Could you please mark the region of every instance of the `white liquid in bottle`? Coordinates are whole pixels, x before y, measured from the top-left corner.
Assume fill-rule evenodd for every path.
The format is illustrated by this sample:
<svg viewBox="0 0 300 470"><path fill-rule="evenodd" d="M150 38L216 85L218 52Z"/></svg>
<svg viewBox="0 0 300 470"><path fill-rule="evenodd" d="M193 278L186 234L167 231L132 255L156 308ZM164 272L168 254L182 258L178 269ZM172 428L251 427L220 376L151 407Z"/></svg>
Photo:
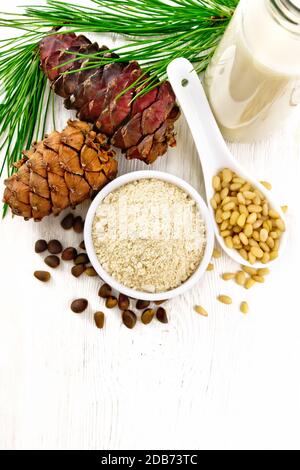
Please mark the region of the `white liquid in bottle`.
<svg viewBox="0 0 300 470"><path fill-rule="evenodd" d="M271 0L248 0L247 5L240 5L237 10L206 72L205 79L206 90L214 113L224 137L231 141L245 142L263 139L282 126L283 121L296 110L300 100L300 33L288 31L272 16L269 4Z"/></svg>

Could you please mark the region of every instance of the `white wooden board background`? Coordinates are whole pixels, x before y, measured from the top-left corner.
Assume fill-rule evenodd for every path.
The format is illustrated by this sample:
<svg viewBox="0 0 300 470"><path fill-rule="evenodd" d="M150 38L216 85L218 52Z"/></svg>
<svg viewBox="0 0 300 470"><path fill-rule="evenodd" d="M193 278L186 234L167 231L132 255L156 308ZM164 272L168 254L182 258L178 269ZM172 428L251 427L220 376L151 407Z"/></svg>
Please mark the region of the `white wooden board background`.
<svg viewBox="0 0 300 470"><path fill-rule="evenodd" d="M69 274L70 265L65 264L54 272L51 283L43 285L32 276L33 271L44 267L42 257L33 252L34 241L40 238L64 238L64 246L80 243L82 237L60 230L59 219L49 218L41 223L25 222L21 219L8 217L0 223L1 243L0 294L0 449L195 449L300 448L299 422L300 418L300 346L299 243L300 115L271 139L254 145L230 145L235 157L258 178L271 181L281 202L289 205L288 220L289 240L286 252L263 287L257 286L249 292L220 280L220 273L238 268L225 255L215 262L215 271L210 273L189 293L168 303L169 325L162 325L155 321L147 327L139 323L132 332L121 324L119 311L107 311L105 330L100 331L93 325L93 312L104 308L97 295L99 280L91 278L76 279ZM204 195L201 167L187 126L182 116L178 126L178 146L154 164L153 169L166 171L184 178ZM83 315L74 315L69 308L70 300L85 296L91 303ZM144 168L143 164L120 159L120 173ZM58 128L62 129L70 114L62 107L62 101L58 98ZM229 307L217 303L216 296L221 293L233 296L234 305ZM193 306L199 303L209 311L209 319L203 318L193 312ZM239 301L249 300L250 313L245 317L238 311ZM13 12L15 1L6 8ZM84 214L87 205L79 211Z"/></svg>

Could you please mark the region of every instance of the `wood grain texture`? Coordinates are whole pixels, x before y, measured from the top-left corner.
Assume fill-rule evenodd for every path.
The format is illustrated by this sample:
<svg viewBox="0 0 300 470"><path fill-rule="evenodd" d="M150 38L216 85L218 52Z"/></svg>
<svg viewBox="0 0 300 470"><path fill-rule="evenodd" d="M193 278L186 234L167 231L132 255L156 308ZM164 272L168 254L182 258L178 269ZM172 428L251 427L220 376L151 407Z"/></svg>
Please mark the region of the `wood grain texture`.
<svg viewBox="0 0 300 470"><path fill-rule="evenodd" d="M214 262L215 268L189 293L168 303L169 325L161 325L157 321L147 327L139 323L133 332L122 326L118 310L107 311L97 296L99 281L93 278L74 279L69 273L71 266L66 263L53 272L51 283L45 285L37 281L31 273L36 269L44 269L43 257L34 253L33 246L38 238L64 238L64 246L78 245L82 238L74 233L61 231L58 218L49 218L41 223L28 222L9 216L0 223L1 254L0 341L0 449L195 449L300 448L299 426L300 414L300 382L299 235L300 122L298 118L270 139L254 145L230 145L235 157L258 178L271 181L280 200L289 205L288 220L289 239L286 252L263 286L257 286L249 292L220 279L220 273L238 269L225 255ZM153 168L169 172L184 178L204 195L201 167L187 126L182 116L177 128L178 145L155 163ZM83 315L74 315L69 308L70 301L78 297L89 298L89 308ZM93 312L100 309L106 310L106 326L101 332L93 325ZM120 173L146 168L143 164L120 159ZM63 109L61 100L57 98L58 128L62 129L70 113ZM234 300L233 306L222 305L215 300L219 293L230 294ZM193 306L199 303L207 309L210 317L204 318L193 312ZM241 300L248 300L251 312L245 317L238 311ZM75 212L85 214L86 204Z"/></svg>

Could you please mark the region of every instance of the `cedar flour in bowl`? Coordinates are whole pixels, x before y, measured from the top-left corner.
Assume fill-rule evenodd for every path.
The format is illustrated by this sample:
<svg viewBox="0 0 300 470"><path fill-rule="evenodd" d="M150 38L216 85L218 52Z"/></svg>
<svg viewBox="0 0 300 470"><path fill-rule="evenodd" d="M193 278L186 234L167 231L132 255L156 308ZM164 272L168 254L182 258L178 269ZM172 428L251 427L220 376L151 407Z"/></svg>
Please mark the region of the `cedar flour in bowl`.
<svg viewBox="0 0 300 470"><path fill-rule="evenodd" d="M104 273L108 275L104 281L114 280L119 291L124 292L127 288L127 294L138 293L139 298L157 299L173 297L172 293L194 278L200 267L204 273L209 261L213 245L213 234L208 238L208 231L212 233L206 206L196 191L180 179L162 172L136 172L144 176L121 185L117 185L115 189L100 198L100 202L93 201L86 234L93 244L93 253L89 254L92 262L102 278ZM195 198L191 196L191 191L195 191ZM117 179L126 179L127 175ZM184 190L183 185L187 187L189 191ZM157 175L163 175L162 180ZM96 268L101 266L101 272ZM109 185L116 184L116 180ZM198 203L200 198L202 207Z"/></svg>

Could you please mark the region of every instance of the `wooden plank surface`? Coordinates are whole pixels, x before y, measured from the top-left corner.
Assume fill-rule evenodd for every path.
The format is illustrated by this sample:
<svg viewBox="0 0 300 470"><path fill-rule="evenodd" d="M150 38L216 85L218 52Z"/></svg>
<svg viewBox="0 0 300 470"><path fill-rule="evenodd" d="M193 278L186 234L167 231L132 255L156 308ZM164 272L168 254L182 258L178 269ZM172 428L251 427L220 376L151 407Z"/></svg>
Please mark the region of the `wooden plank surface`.
<svg viewBox="0 0 300 470"><path fill-rule="evenodd" d="M300 122L299 115L295 121L286 126L272 138L258 144L230 145L235 157L258 178L271 181L282 204L288 204L288 242L286 252L263 286L257 286L249 292L220 279L220 273L238 269L225 255L214 263L215 268L189 293L168 303L169 325L162 325L156 322L147 327L139 323L133 332L122 326L118 311L107 311L106 328L101 332L93 325L93 312L104 308L97 295L99 281L93 278L74 279L69 273L70 267L65 264L54 272L51 283L44 285L34 279L32 272L44 266L41 256L34 253L33 244L39 238L64 238L65 246L80 243L81 237L72 233L60 231L59 218L49 218L41 223L25 222L19 218L6 217L0 224L1 255L0 338L0 449L141 449L300 448L299 426L300 414L300 378L299 235ZM177 126L177 147L155 163L152 168L169 172L184 178L204 195L201 166L183 116ZM74 315L69 308L70 300L82 296L89 299L90 306L84 315ZM143 164L120 159L120 173L146 168ZM61 100L56 98L59 119L57 127L61 129L70 115L62 106ZM228 307L217 303L216 296L221 293L230 294L234 300L233 306ZM250 303L250 313L245 317L238 311L239 302L246 299ZM209 318L200 317L192 311L197 302L209 311ZM85 213L87 204L75 212Z"/></svg>

